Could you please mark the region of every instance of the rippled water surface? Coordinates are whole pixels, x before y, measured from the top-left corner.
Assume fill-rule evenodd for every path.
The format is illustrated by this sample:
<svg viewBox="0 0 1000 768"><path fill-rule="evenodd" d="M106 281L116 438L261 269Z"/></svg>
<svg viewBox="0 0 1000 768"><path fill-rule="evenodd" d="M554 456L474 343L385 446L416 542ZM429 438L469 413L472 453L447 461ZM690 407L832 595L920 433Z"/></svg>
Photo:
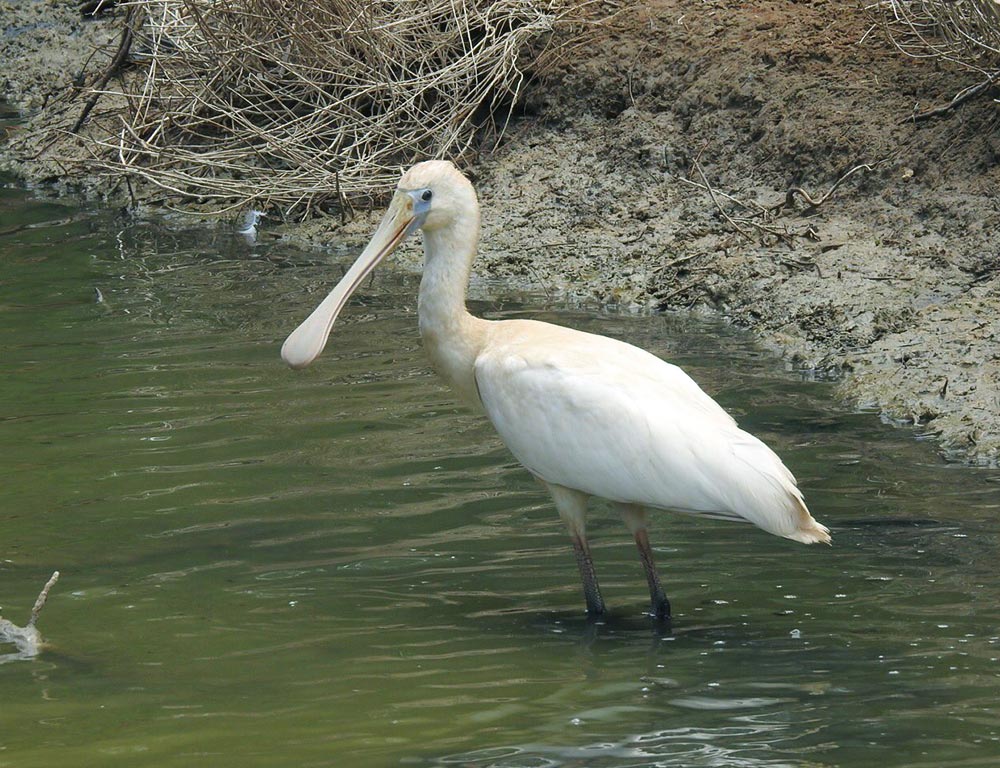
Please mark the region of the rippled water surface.
<svg viewBox="0 0 1000 768"><path fill-rule="evenodd" d="M630 538L611 510L597 504L591 517L595 559L612 615L604 624L587 623L570 546L545 494L513 461L481 418L459 407L426 366L415 326L416 277L386 268L352 302L319 364L296 374L279 363L279 343L337 278L350 253L300 254L272 242L250 247L224 230L183 231L36 200L8 187L0 195L0 595L4 616L22 624L50 572L63 572L39 623L52 646L36 660L0 662L0 766L525 766L994 766L1000 764L1000 574L1000 478L996 471L945 465L918 436L837 406L829 385L807 380L720 323L676 317L632 317L574 310L477 284L472 308L488 317L537 317L631 340L683 365L750 429L773 445L799 477L815 515L834 529L834 548L804 547L743 526L662 514L651 534L676 614L673 635L659 631L644 615L647 589Z"/></svg>

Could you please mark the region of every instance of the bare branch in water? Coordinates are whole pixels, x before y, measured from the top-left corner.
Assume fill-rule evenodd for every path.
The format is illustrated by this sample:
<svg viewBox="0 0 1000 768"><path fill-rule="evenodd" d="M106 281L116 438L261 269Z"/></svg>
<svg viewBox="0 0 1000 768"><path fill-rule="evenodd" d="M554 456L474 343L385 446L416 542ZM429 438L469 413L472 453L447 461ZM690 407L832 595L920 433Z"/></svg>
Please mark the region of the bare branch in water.
<svg viewBox="0 0 1000 768"><path fill-rule="evenodd" d="M0 654L0 664L12 661L31 659L39 654L44 644L41 635L35 626L39 615L47 600L49 592L59 578L59 572L55 571L46 583L35 602L28 622L23 628L7 620L0 617L0 644L9 644L15 647L16 651L12 653Z"/></svg>
<svg viewBox="0 0 1000 768"><path fill-rule="evenodd" d="M36 624L39 614L47 600L49 592L54 585L58 580L60 575L59 571L55 571L44 586L37 599L32 609L30 619L27 626L32 627Z"/></svg>

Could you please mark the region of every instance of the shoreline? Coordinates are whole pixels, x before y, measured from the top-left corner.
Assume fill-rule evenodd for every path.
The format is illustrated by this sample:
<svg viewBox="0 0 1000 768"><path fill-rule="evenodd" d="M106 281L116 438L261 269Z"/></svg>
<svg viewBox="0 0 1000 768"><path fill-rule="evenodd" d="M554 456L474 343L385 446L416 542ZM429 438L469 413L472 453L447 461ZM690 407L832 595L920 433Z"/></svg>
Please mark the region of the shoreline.
<svg viewBox="0 0 1000 768"><path fill-rule="evenodd" d="M1000 261L994 237L1000 229L1000 133L996 106L988 100L972 103L936 121L902 123L915 106L946 102L971 79L971 74L907 58L867 30L871 22L852 2L797 4L758 2L736 14L698 14L704 3L648 2L634 14L622 16L593 43L587 60L567 64L531 92L525 115L510 126L498 149L483 155L471 168L484 210L478 274L607 305L655 310L709 310L754 333L761 343L802 367L837 376L839 394L848 402L935 438L948 459L995 467L1000 455ZM75 69L71 61L116 32L110 23L81 22L23 32L3 45L21 44L18 73L8 73L4 90L37 105ZM291 242L320 246L331 231L361 240L369 234L373 216L360 214L344 228L328 219L277 228ZM59 163L13 166L13 170L50 185ZM836 189L817 207L787 190L799 186L816 200L836 185ZM43 10L40 3L17 9L26 25ZM41 61L57 40L62 59Z"/></svg>

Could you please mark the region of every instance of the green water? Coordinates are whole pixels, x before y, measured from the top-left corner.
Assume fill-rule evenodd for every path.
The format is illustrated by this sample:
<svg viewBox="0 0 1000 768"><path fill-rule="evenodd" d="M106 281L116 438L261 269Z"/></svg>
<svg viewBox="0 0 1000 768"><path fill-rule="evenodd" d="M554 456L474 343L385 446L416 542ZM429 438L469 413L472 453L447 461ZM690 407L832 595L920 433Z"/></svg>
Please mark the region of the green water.
<svg viewBox="0 0 1000 768"><path fill-rule="evenodd" d="M484 421L460 408L424 364L415 325L416 277L386 268L351 302L321 362L305 372L289 372L278 359L279 344L339 275L350 254L303 254L266 242L252 248L227 231L207 227L193 232L37 200L9 187L0 194L0 598L4 616L22 624L50 572L63 572L39 623L52 647L35 660L0 663L0 766L497 766L735 766L994 766L1000 764L1000 574L1000 472L945 465L919 436L837 406L829 385L807 380L720 323L680 317L634 317L578 311L477 283L472 308L491 317L538 317L628 339L682 364L751 430L773 445L799 477L815 516L834 529L834 548L804 547L744 526L662 515L652 536L676 616L673 635L662 633L643 616L647 589L629 536L610 510L597 505L592 516L596 564L612 616L601 625L586 622L571 549L545 494L510 458Z"/></svg>

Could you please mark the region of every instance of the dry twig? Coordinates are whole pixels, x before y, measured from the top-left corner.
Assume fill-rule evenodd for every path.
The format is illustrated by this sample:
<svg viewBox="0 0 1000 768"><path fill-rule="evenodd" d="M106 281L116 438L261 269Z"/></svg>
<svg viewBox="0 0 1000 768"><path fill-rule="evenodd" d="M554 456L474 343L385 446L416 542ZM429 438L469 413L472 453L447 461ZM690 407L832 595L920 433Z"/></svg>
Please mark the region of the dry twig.
<svg viewBox="0 0 1000 768"><path fill-rule="evenodd" d="M767 210L777 212L787 207L792 207L796 195L802 198L807 204L810 210L815 209L827 201L841 184L858 171L864 170L870 172L874 171L874 165L860 164L851 168L838 178L826 193L815 199L811 196L809 192L800 186L793 186L788 189L784 200L769 207Z"/></svg>
<svg viewBox="0 0 1000 768"><path fill-rule="evenodd" d="M950 62L980 74L985 80L959 92L947 105L911 115L901 122L923 120L942 115L986 92L1000 75L1000 4L995 0L879 0L874 6L890 40L903 54L916 58L934 58Z"/></svg>
<svg viewBox="0 0 1000 768"><path fill-rule="evenodd" d="M46 583L33 606L28 623L23 628L7 620L0 617L0 644L7 644L12 645L16 648L15 652L0 655L0 663L33 658L38 655L43 646L42 636L35 626L37 622L40 612L44 606L50 590L59 578L59 572L55 571Z"/></svg>
<svg viewBox="0 0 1000 768"><path fill-rule="evenodd" d="M43 587L33 606L28 624L29 627L34 627L37 622L40 613L42 609L47 601L50 590L58 580L60 575L59 571L55 571Z"/></svg>
<svg viewBox="0 0 1000 768"><path fill-rule="evenodd" d="M117 51L103 74L91 88L92 94L85 104L81 114L70 130L74 134L78 132L97 103L110 79L120 72L126 61L134 39L136 11L135 6L127 9L122 33Z"/></svg>
<svg viewBox="0 0 1000 768"><path fill-rule="evenodd" d="M701 178L701 183L688 179L680 178L684 182L693 185L707 192L721 215L734 230L744 237L751 237L750 228L764 234L769 235L790 244L796 237L804 237L810 239L817 239L816 233L810 225L797 232L785 226L777 226L772 224L774 212L782 206L768 208L758 205L752 205L738 199L715 190L710 183L697 158L692 165ZM733 217L725 209L720 200L720 196L751 212L749 216Z"/></svg>
<svg viewBox="0 0 1000 768"><path fill-rule="evenodd" d="M398 176L400 166L427 157L447 155L456 159L475 151L483 129L501 133L522 90L528 65L535 68L554 30L580 22L588 4L563 0L429 0L419 3L375 3L359 0L128 0L122 3L144 20L132 49L146 51L137 62L141 69L124 87L127 107L118 136L97 142L104 166L116 175L125 172L187 199L196 198L218 209L279 207L284 215L304 215L318 209L345 207L345 200L382 193Z"/></svg>
<svg viewBox="0 0 1000 768"><path fill-rule="evenodd" d="M992 0L880 0L877 6L883 23L893 43L906 55L918 58L932 57L945 59L984 72L994 67L1000 56L1000 4Z"/></svg>
<svg viewBox="0 0 1000 768"><path fill-rule="evenodd" d="M965 103L983 94L992 87L1000 76L1000 71L989 75L984 81L964 89L955 95L950 102L944 105L915 113L899 121L900 123L919 122L945 115Z"/></svg>
<svg viewBox="0 0 1000 768"><path fill-rule="evenodd" d="M709 195L719 212L736 231L745 236L749 237L749 232L743 228L725 211L718 198L715 191L708 181L703 169L698 161L694 160L694 167L697 171L702 181L703 186Z"/></svg>

